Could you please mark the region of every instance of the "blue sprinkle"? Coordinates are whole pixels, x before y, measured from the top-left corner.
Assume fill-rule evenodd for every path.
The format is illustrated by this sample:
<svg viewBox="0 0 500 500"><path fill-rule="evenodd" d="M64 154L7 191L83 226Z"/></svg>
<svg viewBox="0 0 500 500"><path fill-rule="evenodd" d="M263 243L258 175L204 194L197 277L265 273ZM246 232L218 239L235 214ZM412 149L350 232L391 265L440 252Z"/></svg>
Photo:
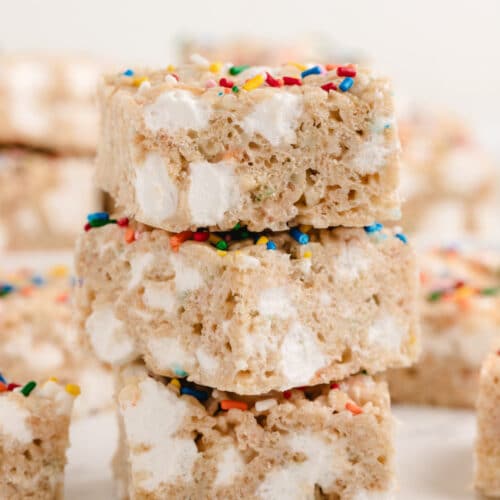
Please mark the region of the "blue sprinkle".
<svg viewBox="0 0 500 500"><path fill-rule="evenodd" d="M321 74L321 69L319 66L315 66L305 70L301 73L301 77L304 78L307 76L315 74Z"/></svg>
<svg viewBox="0 0 500 500"><path fill-rule="evenodd" d="M276 250L276 244L272 241L268 241L266 245L267 250Z"/></svg>
<svg viewBox="0 0 500 500"><path fill-rule="evenodd" d="M174 372L177 376L181 377L185 377L189 374L187 372L180 368L176 367L174 368Z"/></svg>
<svg viewBox="0 0 500 500"><path fill-rule="evenodd" d="M383 228L383 224L377 222L373 224L368 226L365 226L364 228L365 232L369 233L373 233L381 231Z"/></svg>
<svg viewBox="0 0 500 500"><path fill-rule="evenodd" d="M106 212L94 212L96 213L91 213L87 215L87 219L89 223L90 222L100 220L109 220L109 214Z"/></svg>
<svg viewBox="0 0 500 500"><path fill-rule="evenodd" d="M125 76L130 77L134 75L134 71L132 69L128 69L123 72L124 77Z"/></svg>
<svg viewBox="0 0 500 500"><path fill-rule="evenodd" d="M36 275L31 278L31 283L37 286L41 286L45 283L45 279L43 277L39 275Z"/></svg>
<svg viewBox="0 0 500 500"><path fill-rule="evenodd" d="M7 386L7 382L6 380L0 372L0 382L6 384Z"/></svg>
<svg viewBox="0 0 500 500"><path fill-rule="evenodd" d="M387 123L384 125L384 129L389 129L391 127L391 123Z"/></svg>
<svg viewBox="0 0 500 500"><path fill-rule="evenodd" d="M207 392L197 390L187 387L182 387L180 390L180 394L182 395L184 394L189 395L194 397L201 402L203 402L207 400L209 396Z"/></svg>
<svg viewBox="0 0 500 500"><path fill-rule="evenodd" d="M298 227L293 227L295 228L290 229L290 234L299 244L304 245L308 243L309 243L309 235L300 231Z"/></svg>
<svg viewBox="0 0 500 500"><path fill-rule="evenodd" d="M15 289L16 288L12 285L5 283L4 284L0 284L0 295L5 295L14 291Z"/></svg>
<svg viewBox="0 0 500 500"><path fill-rule="evenodd" d="M224 94L224 92L220 91L222 92L218 92L218 96L223 96Z"/></svg>
<svg viewBox="0 0 500 500"><path fill-rule="evenodd" d="M339 85L339 89L344 92L348 91L353 85L354 83L354 79L350 77L346 77Z"/></svg>
<svg viewBox="0 0 500 500"><path fill-rule="evenodd" d="M403 242L405 244L409 243L408 242L407 236L402 233L396 233L395 236L397 238Z"/></svg>

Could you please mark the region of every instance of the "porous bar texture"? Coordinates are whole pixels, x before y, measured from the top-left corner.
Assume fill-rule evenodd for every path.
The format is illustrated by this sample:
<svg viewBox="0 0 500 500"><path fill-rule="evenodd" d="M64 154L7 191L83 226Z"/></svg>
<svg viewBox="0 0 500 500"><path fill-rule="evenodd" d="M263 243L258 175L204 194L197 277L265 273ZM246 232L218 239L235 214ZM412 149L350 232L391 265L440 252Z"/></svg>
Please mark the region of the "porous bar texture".
<svg viewBox="0 0 500 500"><path fill-rule="evenodd" d="M5 500L59 500L63 498L64 470L66 463L66 451L69 445L69 426L74 397L55 381L49 381L40 387L36 387L27 397L18 390L0 392L0 499Z"/></svg>
<svg viewBox="0 0 500 500"><path fill-rule="evenodd" d="M495 341L500 338L500 254L493 250L437 248L421 254L420 262L422 287L421 303L422 355L418 363L409 368L388 372L392 401L401 402L473 408L477 397L479 372L482 361Z"/></svg>
<svg viewBox="0 0 500 500"><path fill-rule="evenodd" d="M408 366L416 359L419 349L418 326L415 313L417 277L413 250L390 231L367 232L363 229L309 230L309 244L300 244L287 232L251 236L240 241L241 229L224 235L223 242L232 237L227 251L218 250L210 242L186 241L178 246L179 235L131 223L127 227L111 224L85 232L77 244L76 271L82 283L75 293L77 318L99 358L114 365L141 357L155 374L185 376L197 383L243 394L255 394L297 386L316 384L342 378L363 369L373 373L397 366ZM276 248L269 250L266 241L270 241Z"/></svg>
<svg viewBox="0 0 500 500"><path fill-rule="evenodd" d="M478 491L489 497L500 498L500 341L496 347L485 360L482 366L477 404L477 438L475 452L475 486Z"/></svg>
<svg viewBox="0 0 500 500"><path fill-rule="evenodd" d="M359 375L335 385L322 385L292 391L288 394L274 393L252 397L245 397L200 387L194 390L203 395L203 401L185 393L186 388L149 376L141 369L129 367L122 372L119 384L119 410L122 423L121 452L125 457L115 461L121 498L158 499L212 498L217 499L293 499L316 498L361 499L373 496L386 498L394 484L392 426L389 397L386 385L367 376Z"/></svg>
<svg viewBox="0 0 500 500"><path fill-rule="evenodd" d="M398 116L399 130L402 146L401 193L404 200L402 225L411 236L429 244L438 242L445 243L460 240L467 236L479 238L488 241L500 239L500 233L497 228L497 216L500 210L500 179L493 161L477 142L471 130L458 117L442 111L414 109Z"/></svg>
<svg viewBox="0 0 500 500"><path fill-rule="evenodd" d="M12 149L0 149L0 250L46 250L72 248L80 228L73 221L83 219L87 213L101 208L102 200L93 181L93 160L89 157L63 157L33 152L32 150Z"/></svg>
<svg viewBox="0 0 500 500"><path fill-rule="evenodd" d="M74 324L71 299L71 279L66 268L62 266L57 266L44 272L37 273L31 270L0 271L0 367L1 372L9 375L12 381L17 382L33 378L37 380L45 380L56 375L60 381L78 383L82 388L82 395L76 402L75 410L78 415L82 415L95 412L111 406L113 390L111 372L98 361L90 350L83 349Z"/></svg>
<svg viewBox="0 0 500 500"><path fill-rule="evenodd" d="M388 82L365 69L348 67L356 73L352 87L346 91L321 89L324 84L339 86L345 78L337 76L337 69L316 68L324 73L301 77L301 69L291 65L275 68L251 67L236 74L228 65L206 66L202 62L167 71L135 70L132 76L108 75L100 89L102 131L98 148L97 181L101 188L109 192L126 214L143 223L172 231L180 231L205 226L229 231L238 221L256 232L264 229L279 230L302 223L322 228L340 225L357 227L370 224L377 220L395 220L400 216L397 192L399 168L399 140L393 116L392 90ZM300 84L272 86L263 81L268 73L277 82L291 78Z"/></svg>
<svg viewBox="0 0 500 500"><path fill-rule="evenodd" d="M79 154L94 154L97 142L98 114L95 98L97 84L99 77L105 66L93 60L77 56L52 56L41 54L1 54L0 59L0 117L0 144L26 145L62 153Z"/></svg>

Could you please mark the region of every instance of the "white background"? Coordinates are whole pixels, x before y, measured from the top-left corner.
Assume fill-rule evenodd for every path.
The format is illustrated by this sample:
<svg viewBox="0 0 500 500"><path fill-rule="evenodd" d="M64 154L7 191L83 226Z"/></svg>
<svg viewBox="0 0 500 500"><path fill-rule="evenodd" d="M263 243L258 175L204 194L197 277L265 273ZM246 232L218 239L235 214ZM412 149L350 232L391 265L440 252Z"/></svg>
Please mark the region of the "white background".
<svg viewBox="0 0 500 500"><path fill-rule="evenodd" d="M327 34L339 43L354 48L362 48L384 72L392 76L400 92L425 103L452 108L467 117L489 144L496 144L497 117L500 113L500 0L301 0L175 0L17 0L13 1L1 0L0 31L0 46L7 51L32 49L58 51L81 50L123 62L124 66L142 62L162 65L175 60L175 41L185 33L214 35L249 34L256 37L288 38L313 32Z"/></svg>

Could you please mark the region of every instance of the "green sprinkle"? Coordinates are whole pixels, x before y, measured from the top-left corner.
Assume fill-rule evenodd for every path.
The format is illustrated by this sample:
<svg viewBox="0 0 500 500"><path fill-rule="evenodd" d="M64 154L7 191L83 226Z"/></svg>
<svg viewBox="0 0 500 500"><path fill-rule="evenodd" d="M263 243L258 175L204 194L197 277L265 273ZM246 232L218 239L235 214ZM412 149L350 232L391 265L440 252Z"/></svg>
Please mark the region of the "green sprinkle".
<svg viewBox="0 0 500 500"><path fill-rule="evenodd" d="M232 90L234 93L238 93L239 91L239 89L236 85L232 87Z"/></svg>
<svg viewBox="0 0 500 500"><path fill-rule="evenodd" d="M494 287L492 288L486 288L481 290L480 293L481 295L492 296L498 294L500 291L500 287Z"/></svg>
<svg viewBox="0 0 500 500"><path fill-rule="evenodd" d="M110 221L106 219L97 219L89 222L90 226L93 227L101 227L106 225L111 222Z"/></svg>
<svg viewBox="0 0 500 500"><path fill-rule="evenodd" d="M233 66L229 69L229 73L234 76L239 74L244 71L250 67L249 65L241 65L239 66Z"/></svg>
<svg viewBox="0 0 500 500"><path fill-rule="evenodd" d="M236 231L240 229L241 228L241 224L239 222L233 227L232 231Z"/></svg>
<svg viewBox="0 0 500 500"><path fill-rule="evenodd" d="M36 386L37 385L35 381L30 381L24 385L20 391L25 397L28 397L32 391L33 391Z"/></svg>
<svg viewBox="0 0 500 500"><path fill-rule="evenodd" d="M431 292L427 297L427 300L431 302L434 302L438 300L442 297L443 293L442 291L433 291L435 292Z"/></svg>
<svg viewBox="0 0 500 500"><path fill-rule="evenodd" d="M226 241L222 240L218 241L215 245L217 249L222 250L226 250L228 249L228 245Z"/></svg>
<svg viewBox="0 0 500 500"><path fill-rule="evenodd" d="M174 372L177 376L182 377L186 377L188 375L186 371L180 368L176 367L174 368Z"/></svg>

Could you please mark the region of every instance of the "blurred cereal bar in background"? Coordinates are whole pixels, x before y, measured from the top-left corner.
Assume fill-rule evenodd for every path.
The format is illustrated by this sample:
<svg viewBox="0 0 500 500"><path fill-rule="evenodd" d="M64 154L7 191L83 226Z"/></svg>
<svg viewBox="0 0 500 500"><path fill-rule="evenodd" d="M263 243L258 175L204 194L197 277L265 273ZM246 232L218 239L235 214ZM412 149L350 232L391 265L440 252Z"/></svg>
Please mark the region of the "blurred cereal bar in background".
<svg viewBox="0 0 500 500"><path fill-rule="evenodd" d="M37 380L45 380L55 375L63 382L74 382L80 384L83 393L75 405L78 414L88 414L105 408L109 405L112 392L111 375L93 356L80 345L77 332L73 324L70 292L74 283L66 266L58 265L40 273L25 269L19 269L15 271L0 271L0 365L3 371L14 381L21 381L33 378Z"/></svg>
<svg viewBox="0 0 500 500"><path fill-rule="evenodd" d="M92 178L93 159L86 157L64 157L41 153L19 148L0 149L0 249L19 250L27 250L70 248L81 228L74 223L75 220L82 220L89 209L96 210L100 207L100 196L94 186Z"/></svg>
<svg viewBox="0 0 500 500"><path fill-rule="evenodd" d="M433 111L415 107L409 111L399 113L398 121L403 153L401 177L401 192L404 202L402 224L406 232L423 244L444 244L469 238L482 239L486 241L498 241L497 219L500 208L498 202L499 184L498 171L492 160L476 141L473 133L460 118L444 111Z"/></svg>
<svg viewBox="0 0 500 500"><path fill-rule="evenodd" d="M390 371L389 376L391 395L394 401L399 402L473 408L477 397L480 366L492 344L500 339L500 252L491 250L438 248L420 255L422 291L421 306L422 347L423 353L419 362L412 367Z"/></svg>
<svg viewBox="0 0 500 500"><path fill-rule="evenodd" d="M99 62L78 55L66 56L31 54L3 54L0 58L0 250L40 250L72 248L76 231L70 222L88 211L100 209L102 202L93 182L93 157L95 153L98 129L98 116L95 100L97 81L105 66Z"/></svg>

